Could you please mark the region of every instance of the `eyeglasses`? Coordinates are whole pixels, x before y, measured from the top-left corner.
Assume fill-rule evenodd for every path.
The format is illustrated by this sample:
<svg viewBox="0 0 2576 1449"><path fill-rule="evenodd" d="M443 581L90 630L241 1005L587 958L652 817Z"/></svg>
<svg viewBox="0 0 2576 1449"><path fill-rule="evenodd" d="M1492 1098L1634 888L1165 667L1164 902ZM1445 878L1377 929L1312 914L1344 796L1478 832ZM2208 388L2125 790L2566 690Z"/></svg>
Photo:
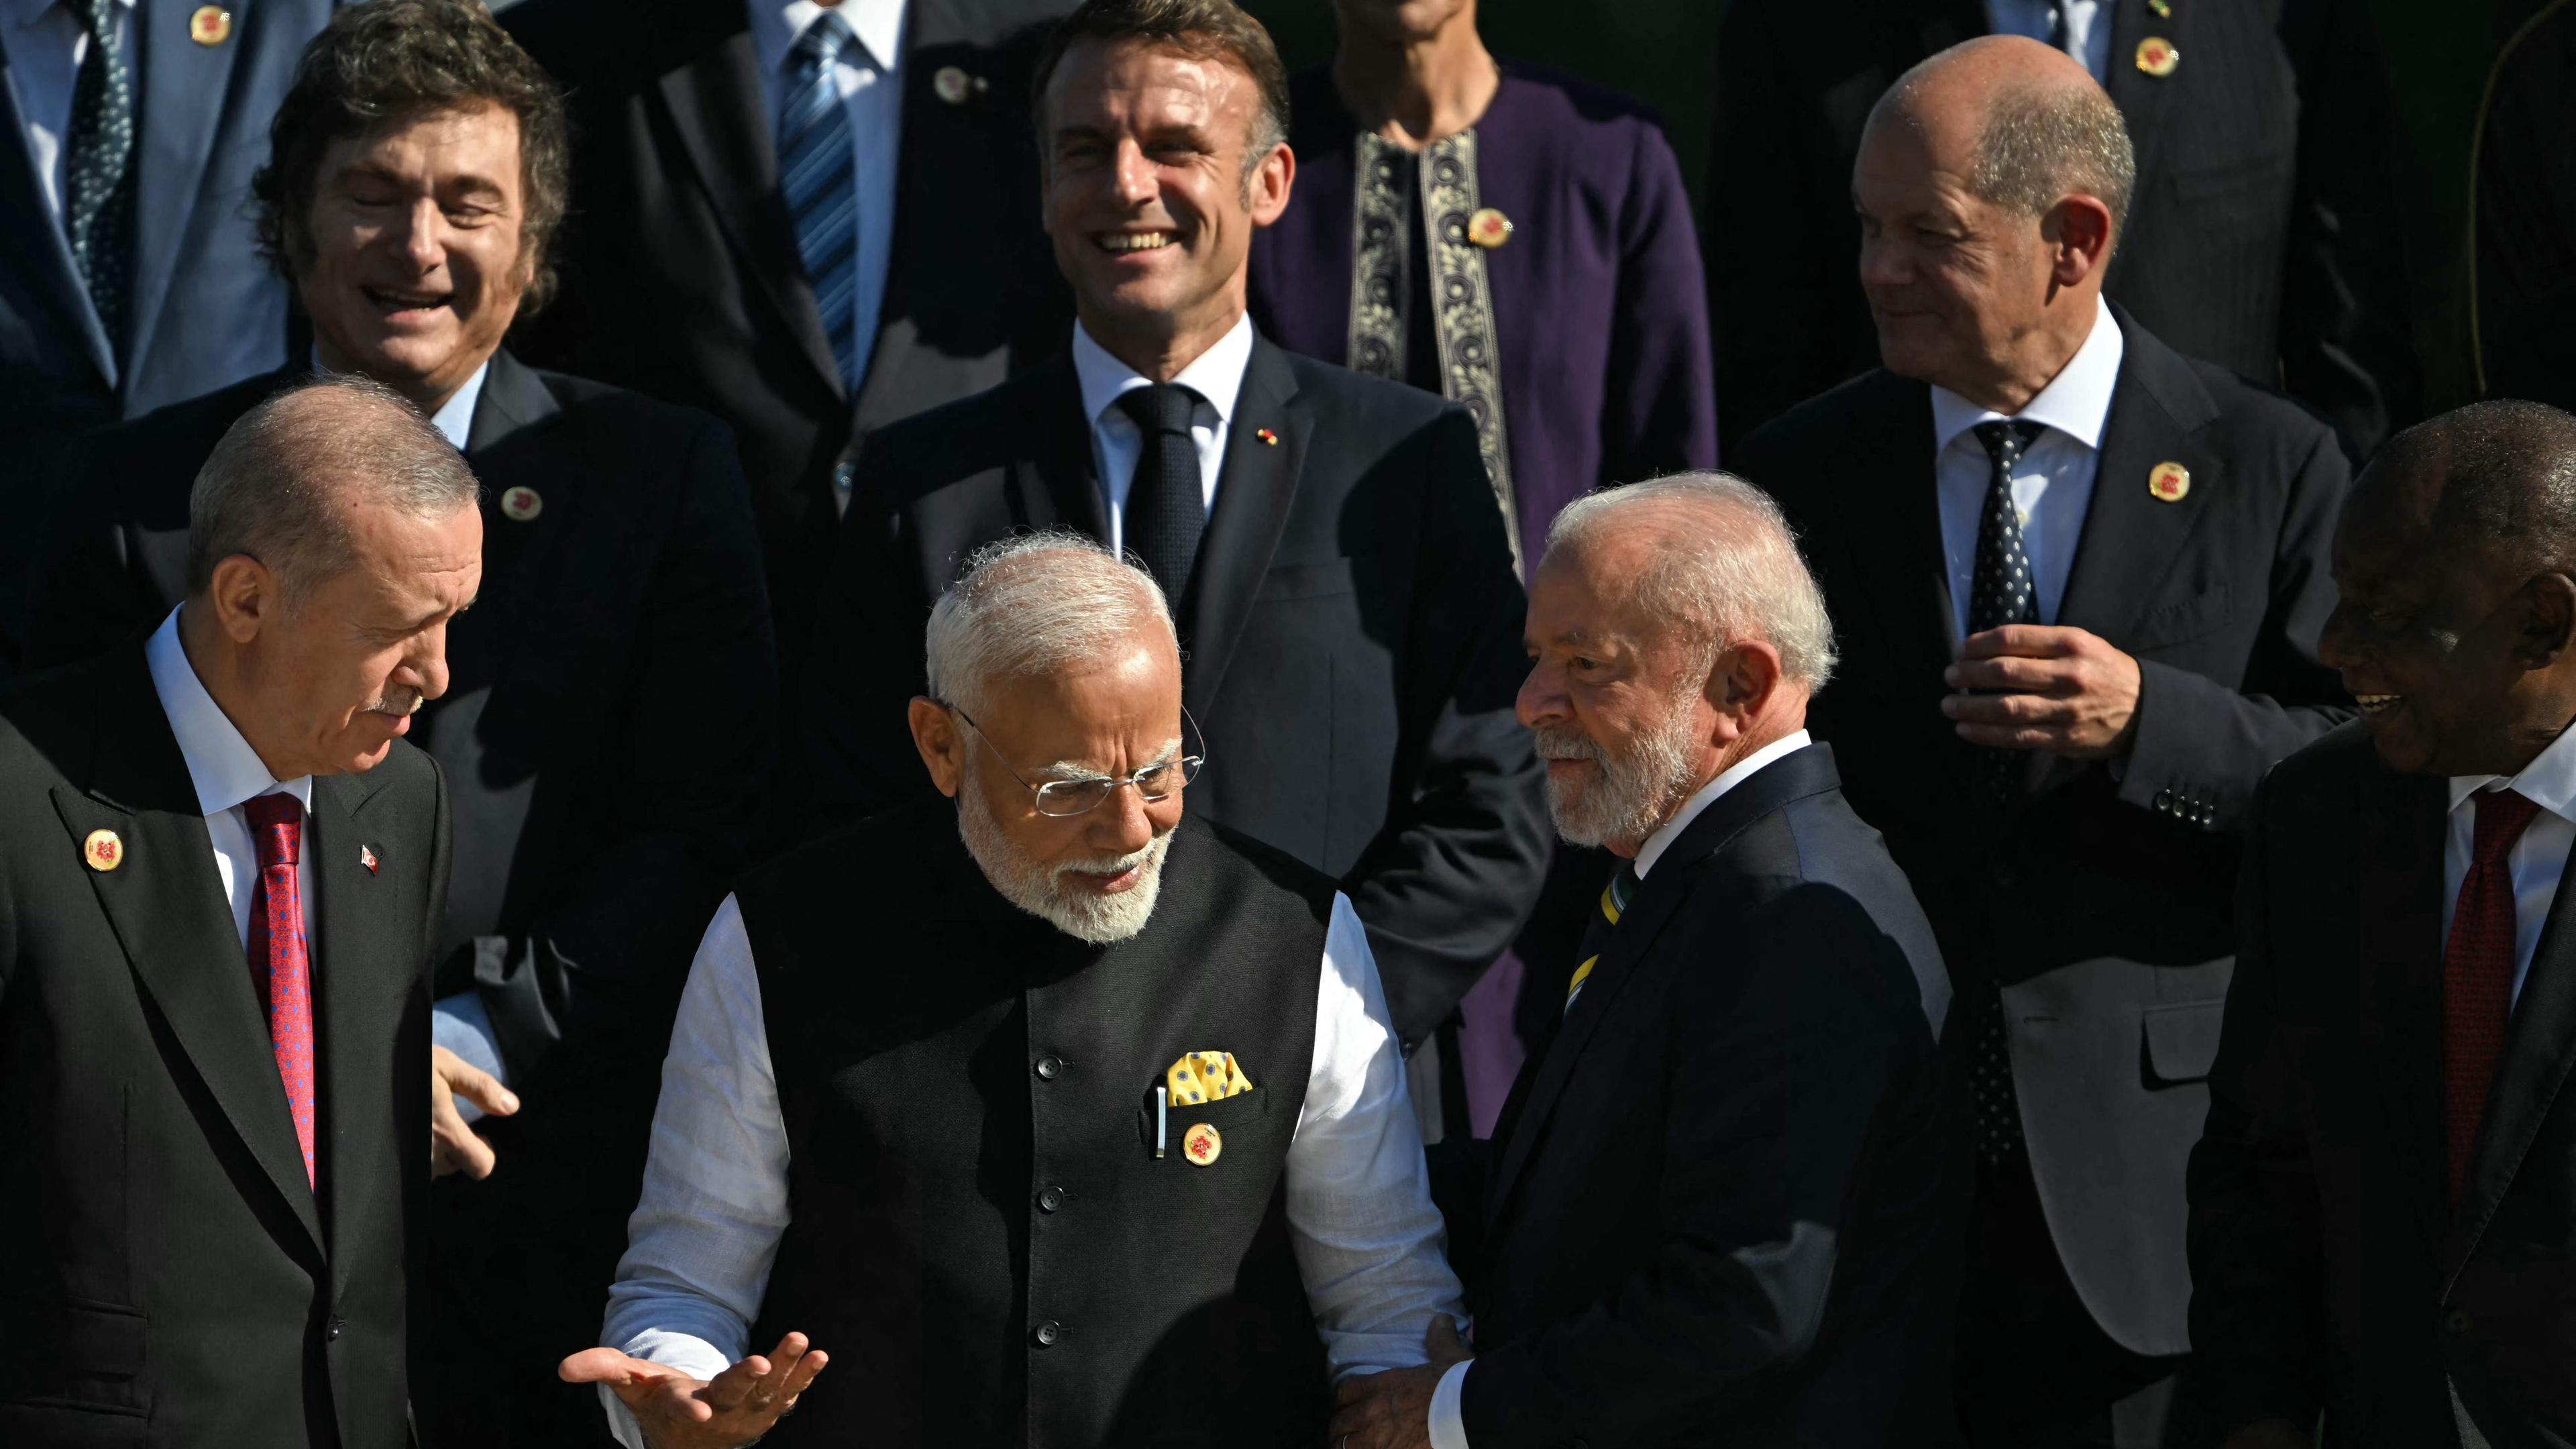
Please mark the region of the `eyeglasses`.
<svg viewBox="0 0 2576 1449"><path fill-rule="evenodd" d="M1098 776L1033 784L1020 777L977 723L961 707L942 701L943 706L958 716L993 753L1013 779L1033 792L1038 813L1058 819L1083 815L1102 804L1121 786L1134 784L1142 801L1158 803L1196 779L1205 764L1203 733L1202 752L1167 761L1123 777ZM1185 708L1182 713L1193 734L1200 732Z"/></svg>

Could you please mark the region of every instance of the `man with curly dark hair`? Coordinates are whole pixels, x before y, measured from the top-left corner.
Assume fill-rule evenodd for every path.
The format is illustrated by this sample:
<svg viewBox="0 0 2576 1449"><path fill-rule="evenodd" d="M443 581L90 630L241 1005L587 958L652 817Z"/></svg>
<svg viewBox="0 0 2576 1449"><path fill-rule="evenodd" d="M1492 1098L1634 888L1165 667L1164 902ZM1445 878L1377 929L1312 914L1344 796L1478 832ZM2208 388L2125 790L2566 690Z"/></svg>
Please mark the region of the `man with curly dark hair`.
<svg viewBox="0 0 2576 1449"><path fill-rule="evenodd" d="M372 0L339 13L302 58L253 189L258 236L311 326L311 351L282 370L150 415L80 447L73 474L90 506L60 550L30 635L31 655L46 663L94 654L157 623L183 588L189 484L232 420L314 368L381 381L428 416L482 478L486 573L480 606L448 627L454 687L413 721L411 739L443 765L455 799L455 868L440 944L436 1041L525 1098L523 1114L470 1128L441 1102L444 1148L427 1273L422 1428L457 1444L566 1443L597 1428L596 1406L551 1376L563 1342L592 1338L639 1179L662 1038L694 940L758 831L775 740L775 661L757 535L732 433L705 414L519 363L502 341L552 287L549 249L566 209L569 146L563 105L546 76L475 0ZM475 1392L439 1392L452 1375Z"/></svg>

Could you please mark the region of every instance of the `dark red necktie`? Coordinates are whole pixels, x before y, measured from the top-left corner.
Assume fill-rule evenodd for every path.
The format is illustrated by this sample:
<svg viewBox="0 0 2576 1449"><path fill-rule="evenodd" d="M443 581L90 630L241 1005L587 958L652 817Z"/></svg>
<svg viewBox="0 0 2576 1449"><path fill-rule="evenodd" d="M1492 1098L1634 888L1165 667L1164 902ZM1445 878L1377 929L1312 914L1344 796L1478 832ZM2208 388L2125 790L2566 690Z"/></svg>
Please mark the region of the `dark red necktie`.
<svg viewBox="0 0 2576 1449"><path fill-rule="evenodd" d="M315 1056L312 1019L310 963L297 877L303 808L293 795L279 793L260 796L244 804L258 857L259 878L252 897L246 945L255 980L261 981L274 1058L291 1112L310 1187L315 1185Z"/></svg>
<svg viewBox="0 0 2576 1449"><path fill-rule="evenodd" d="M2473 847L2461 884L2443 960L2443 1056L2445 1124L2452 1198L2459 1194L2509 1024L2516 948L2515 894L2507 861L2508 851L2538 813L2538 805L2518 793L2508 790L2476 794Z"/></svg>

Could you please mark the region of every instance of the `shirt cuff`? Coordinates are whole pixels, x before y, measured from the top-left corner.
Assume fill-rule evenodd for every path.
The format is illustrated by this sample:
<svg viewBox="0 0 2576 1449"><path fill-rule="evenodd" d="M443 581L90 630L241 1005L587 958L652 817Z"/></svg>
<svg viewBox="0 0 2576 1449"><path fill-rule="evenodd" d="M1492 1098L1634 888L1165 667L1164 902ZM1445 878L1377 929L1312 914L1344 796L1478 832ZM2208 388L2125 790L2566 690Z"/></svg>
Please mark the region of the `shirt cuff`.
<svg viewBox="0 0 2576 1449"><path fill-rule="evenodd" d="M1462 1399L1464 1379L1474 1360L1470 1359L1452 1365L1439 1380L1429 1406L1427 1435L1431 1449L1470 1449L1463 1422Z"/></svg>
<svg viewBox="0 0 2576 1449"><path fill-rule="evenodd" d="M731 1365L715 1346L691 1334L651 1328L633 1336L621 1348L622 1353L680 1371L700 1381L711 1381ZM637 1418L611 1386L601 1383L597 1388L611 1434L627 1449L649 1449Z"/></svg>
<svg viewBox="0 0 2576 1449"><path fill-rule="evenodd" d="M477 992L469 990L436 1001L433 1005L433 1041L507 1086L508 1076L487 1009ZM465 1121L472 1122L484 1116L482 1110L460 1096L454 1104Z"/></svg>

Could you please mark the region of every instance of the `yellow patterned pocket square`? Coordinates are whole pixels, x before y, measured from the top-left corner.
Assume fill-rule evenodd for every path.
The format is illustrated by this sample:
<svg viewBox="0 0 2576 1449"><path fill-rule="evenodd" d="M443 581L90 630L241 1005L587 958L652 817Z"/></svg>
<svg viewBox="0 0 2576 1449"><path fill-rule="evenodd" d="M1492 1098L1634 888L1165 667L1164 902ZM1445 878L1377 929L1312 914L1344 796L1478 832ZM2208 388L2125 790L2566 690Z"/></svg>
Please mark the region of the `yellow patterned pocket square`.
<svg viewBox="0 0 2576 1449"><path fill-rule="evenodd" d="M1231 1053L1218 1051L1198 1051L1185 1054L1166 1071L1165 1080L1170 1102L1174 1107L1217 1100L1253 1090L1254 1085L1239 1069Z"/></svg>

